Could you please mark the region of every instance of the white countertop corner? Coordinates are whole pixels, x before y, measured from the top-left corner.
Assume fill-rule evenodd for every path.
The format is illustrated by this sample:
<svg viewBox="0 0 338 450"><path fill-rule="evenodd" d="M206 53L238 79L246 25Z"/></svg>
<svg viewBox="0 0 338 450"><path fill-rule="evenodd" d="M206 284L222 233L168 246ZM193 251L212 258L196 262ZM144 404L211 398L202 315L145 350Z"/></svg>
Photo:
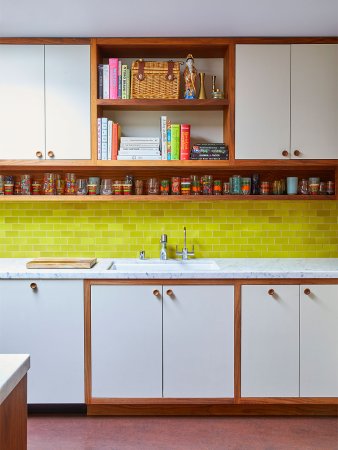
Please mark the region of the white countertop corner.
<svg viewBox="0 0 338 450"><path fill-rule="evenodd" d="M10 394L26 374L30 367L30 356L27 354L0 354L0 406L4 401Z"/></svg>

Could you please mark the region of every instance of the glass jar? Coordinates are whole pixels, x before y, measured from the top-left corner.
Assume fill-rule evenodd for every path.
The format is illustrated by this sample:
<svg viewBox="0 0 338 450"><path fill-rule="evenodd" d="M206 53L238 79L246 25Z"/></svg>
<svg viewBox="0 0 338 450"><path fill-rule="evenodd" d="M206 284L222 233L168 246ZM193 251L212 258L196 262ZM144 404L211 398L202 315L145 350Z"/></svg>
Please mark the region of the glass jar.
<svg viewBox="0 0 338 450"><path fill-rule="evenodd" d="M243 177L241 180L241 194L244 195L250 195L251 193L251 178L249 177Z"/></svg>
<svg viewBox="0 0 338 450"><path fill-rule="evenodd" d="M160 185L160 189L161 195L169 195L170 189L170 183L168 179L162 179Z"/></svg>
<svg viewBox="0 0 338 450"><path fill-rule="evenodd" d="M56 186L55 182L56 178L54 173L44 173L43 184L43 188L42 188L44 196L45 195L55 195L56 193ZM75 193L75 185L74 188L74 192L72 193Z"/></svg>
<svg viewBox="0 0 338 450"><path fill-rule="evenodd" d="M269 195L270 193L270 182L268 181L262 181L260 185L260 194L263 195Z"/></svg>
<svg viewBox="0 0 338 450"><path fill-rule="evenodd" d="M77 179L76 182L76 194L79 195L87 195L88 193L88 184L87 179Z"/></svg>
<svg viewBox="0 0 338 450"><path fill-rule="evenodd" d="M214 180L213 187L213 195L222 195L222 184L221 180Z"/></svg>
<svg viewBox="0 0 338 450"><path fill-rule="evenodd" d="M101 181L100 190L100 194L103 195L112 195L112 183L111 179L102 179Z"/></svg>
<svg viewBox="0 0 338 450"><path fill-rule="evenodd" d="M320 178L318 177L310 177L309 180L309 194L312 195L317 195L319 192Z"/></svg>
<svg viewBox="0 0 338 450"><path fill-rule="evenodd" d="M150 195L158 195L159 193L159 180L156 178L151 178L147 180L147 194Z"/></svg>
<svg viewBox="0 0 338 450"><path fill-rule="evenodd" d="M30 195L31 193L31 176L27 174L20 176L20 185L21 195Z"/></svg>
<svg viewBox="0 0 338 450"><path fill-rule="evenodd" d="M258 173L254 173L252 176L252 194L255 195L259 195L260 193L260 178Z"/></svg>
<svg viewBox="0 0 338 450"><path fill-rule="evenodd" d="M334 181L327 181L327 194L330 195L334 195L335 191L335 185Z"/></svg>
<svg viewBox="0 0 338 450"><path fill-rule="evenodd" d="M136 180L135 181L135 194L138 195L143 195L143 181L142 179L138 179Z"/></svg>
<svg viewBox="0 0 338 450"><path fill-rule="evenodd" d="M191 175L190 177L191 181L191 194L194 195L200 195L201 188L200 187L200 181L199 176L195 175Z"/></svg>
<svg viewBox="0 0 338 450"><path fill-rule="evenodd" d="M181 191L181 178L179 177L172 177L171 180L171 194L174 195L180 195Z"/></svg>
<svg viewBox="0 0 338 450"><path fill-rule="evenodd" d="M231 194L237 195L241 194L241 176L239 175L233 175L230 179L230 190Z"/></svg>
<svg viewBox="0 0 338 450"><path fill-rule="evenodd" d="M326 195L327 191L327 186L326 182L321 181L319 187L319 194L322 195Z"/></svg>
<svg viewBox="0 0 338 450"><path fill-rule="evenodd" d="M308 180L306 179L301 179L301 180L298 187L298 193L302 195L308 195L309 193L309 187Z"/></svg>
<svg viewBox="0 0 338 450"><path fill-rule="evenodd" d="M184 195L190 195L191 186L191 182L190 178L182 178L181 181L181 194Z"/></svg>
<svg viewBox="0 0 338 450"><path fill-rule="evenodd" d="M65 176L65 194L68 195L74 195L76 190L76 177L75 173L66 173Z"/></svg>
<svg viewBox="0 0 338 450"><path fill-rule="evenodd" d="M212 195L213 193L213 176L209 175L206 175L202 177L202 191L203 195Z"/></svg>
<svg viewBox="0 0 338 450"><path fill-rule="evenodd" d="M223 182L223 195L229 195L230 193L230 182Z"/></svg>

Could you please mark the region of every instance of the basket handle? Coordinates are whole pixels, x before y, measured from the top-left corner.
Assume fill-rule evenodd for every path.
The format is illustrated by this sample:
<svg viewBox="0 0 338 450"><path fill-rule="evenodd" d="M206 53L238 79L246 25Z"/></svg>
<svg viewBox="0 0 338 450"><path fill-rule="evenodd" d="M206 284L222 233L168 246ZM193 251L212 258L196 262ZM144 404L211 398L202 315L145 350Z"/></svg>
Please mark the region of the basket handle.
<svg viewBox="0 0 338 450"><path fill-rule="evenodd" d="M171 60L169 60L168 63L168 71L166 77L167 80L169 81L173 81L174 79L174 72L173 74L174 66L174 62Z"/></svg>
<svg viewBox="0 0 338 450"><path fill-rule="evenodd" d="M145 64L144 60L140 59L138 62L138 71L137 78L139 81L143 81L144 79L144 70Z"/></svg>

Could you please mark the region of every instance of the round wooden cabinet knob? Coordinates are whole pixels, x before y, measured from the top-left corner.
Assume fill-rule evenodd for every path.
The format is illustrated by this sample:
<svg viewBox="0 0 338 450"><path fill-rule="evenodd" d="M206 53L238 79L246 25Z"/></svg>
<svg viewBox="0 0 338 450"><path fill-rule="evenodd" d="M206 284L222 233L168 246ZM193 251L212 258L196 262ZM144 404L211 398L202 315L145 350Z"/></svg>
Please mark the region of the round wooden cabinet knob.
<svg viewBox="0 0 338 450"><path fill-rule="evenodd" d="M269 289L268 292L269 295L274 296L275 294L275 293L274 289Z"/></svg>
<svg viewBox="0 0 338 450"><path fill-rule="evenodd" d="M53 158L55 156L53 151L48 151L48 157Z"/></svg>
<svg viewBox="0 0 338 450"><path fill-rule="evenodd" d="M173 296L173 290L172 289L168 289L166 292L167 295L169 296Z"/></svg>
<svg viewBox="0 0 338 450"><path fill-rule="evenodd" d="M283 150L282 152L282 156L286 157L289 156L289 152L287 150Z"/></svg>
<svg viewBox="0 0 338 450"><path fill-rule="evenodd" d="M304 294L306 295L310 295L311 294L311 290L309 288L305 288L307 289L304 289Z"/></svg>
<svg viewBox="0 0 338 450"><path fill-rule="evenodd" d="M42 158L43 155L41 151L37 151L36 153L36 157L38 158Z"/></svg>
<svg viewBox="0 0 338 450"><path fill-rule="evenodd" d="M301 155L301 151L297 149L295 150L294 150L293 154L294 152L294 156L299 157Z"/></svg>
<svg viewBox="0 0 338 450"><path fill-rule="evenodd" d="M156 289L154 291L153 289L153 294L154 296L159 297L160 295L160 291Z"/></svg>
<svg viewBox="0 0 338 450"><path fill-rule="evenodd" d="M37 290L37 284L33 282L33 283L30 284L30 288L33 290Z"/></svg>

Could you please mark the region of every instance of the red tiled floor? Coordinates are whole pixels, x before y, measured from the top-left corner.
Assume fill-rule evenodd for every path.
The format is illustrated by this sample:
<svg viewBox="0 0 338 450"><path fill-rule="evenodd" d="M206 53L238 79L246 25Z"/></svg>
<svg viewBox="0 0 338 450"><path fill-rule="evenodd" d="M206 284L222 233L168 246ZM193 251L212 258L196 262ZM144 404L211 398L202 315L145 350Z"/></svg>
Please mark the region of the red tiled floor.
<svg viewBox="0 0 338 450"><path fill-rule="evenodd" d="M180 417L96 417L61 416L31 416L28 421L28 450L214 450L338 450L338 419L330 417Z"/></svg>

